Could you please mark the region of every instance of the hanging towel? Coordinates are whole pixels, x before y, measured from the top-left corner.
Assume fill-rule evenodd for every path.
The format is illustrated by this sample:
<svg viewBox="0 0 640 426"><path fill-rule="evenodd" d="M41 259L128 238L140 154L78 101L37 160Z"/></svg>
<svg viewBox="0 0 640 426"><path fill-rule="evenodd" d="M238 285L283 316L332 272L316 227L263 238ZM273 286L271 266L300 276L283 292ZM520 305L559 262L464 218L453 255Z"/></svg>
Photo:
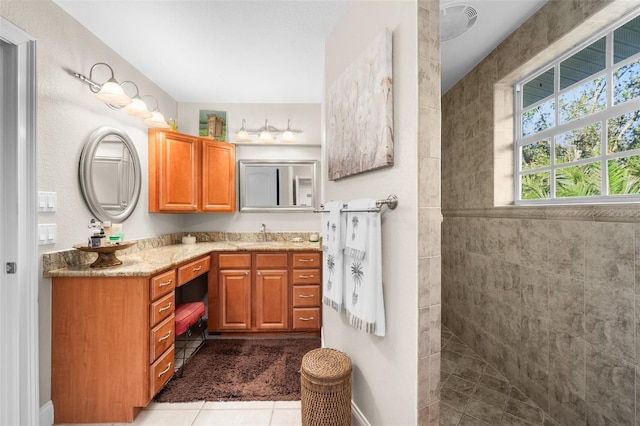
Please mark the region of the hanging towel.
<svg viewBox="0 0 640 426"><path fill-rule="evenodd" d="M349 323L357 329L380 336L385 336L385 317L382 282L381 226L380 212L353 212L347 213L347 230L344 259L345 287L345 297L344 304ZM370 199L358 199L348 203L348 210L376 209L376 200ZM359 218L355 223L353 218Z"/></svg>
<svg viewBox="0 0 640 426"><path fill-rule="evenodd" d="M344 272L343 263L344 237L346 214L340 212L343 205L342 201L333 201L325 204L324 209L329 212L322 215L322 220L321 227L322 231L323 267L323 302L338 312L342 311L343 297L343 276Z"/></svg>

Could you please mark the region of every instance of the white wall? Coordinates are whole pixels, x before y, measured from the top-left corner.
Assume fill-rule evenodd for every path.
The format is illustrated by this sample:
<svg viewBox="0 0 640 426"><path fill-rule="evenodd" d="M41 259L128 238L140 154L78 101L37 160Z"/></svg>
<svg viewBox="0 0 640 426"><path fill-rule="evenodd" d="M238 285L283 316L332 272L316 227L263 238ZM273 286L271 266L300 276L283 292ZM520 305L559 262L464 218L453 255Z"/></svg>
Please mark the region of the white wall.
<svg viewBox="0 0 640 426"><path fill-rule="evenodd" d="M40 253L70 248L74 244L85 241L88 234L87 224L92 216L81 195L78 178L78 163L83 144L94 129L104 125L114 126L127 132L137 149L142 165L143 181L139 206L124 224L126 238L133 239L157 235L180 230L183 222L182 216L154 215L148 214L147 193L147 128L141 121L123 112L111 110L95 98L86 85L72 75L74 71L87 75L91 66L97 62L104 61L111 65L118 81L131 80L139 85L141 93L153 95L158 99L161 111L168 117L177 115L177 105L171 98L86 30L50 0L30 1L3 0L0 4L0 14L35 37L37 41L37 68L38 94L37 117L38 161L38 190L57 192L58 212L38 215L38 223L57 223L57 244L40 246ZM40 365L40 404L50 400L51 300L51 279L40 278L39 287ZM41 265L34 265L41 277Z"/></svg>
<svg viewBox="0 0 640 426"><path fill-rule="evenodd" d="M351 357L353 368L352 398L369 422L376 425L403 425L416 424L417 398L417 250L417 29L417 4L412 1L360 1L353 2L326 42L325 86L329 87L358 54L386 27L392 30L393 36L394 144L394 166L332 182L326 181L327 169L323 162L324 188L326 200L348 200L361 197L382 198L395 193L399 199L398 209L383 213L382 222L383 280L387 330L384 338L366 334L351 327L342 315L324 306L323 330L326 345L345 352Z"/></svg>
<svg viewBox="0 0 640 426"><path fill-rule="evenodd" d="M264 126L265 119L269 119L269 125L279 128L286 128L288 119L291 119L291 128L304 131L296 136L297 140L295 144L253 145L237 145L236 159L305 160L321 160L321 108L320 104L209 104L179 103L178 108L178 131L182 133L198 135L199 110L227 111L227 141L235 141L235 135L242 125L242 119L246 119L245 128L256 129ZM222 230L233 232L258 232L262 223L266 224L267 232L291 231L310 232L319 230L320 217L313 213L257 213L238 212L231 214L208 214L184 215L184 231L192 232L197 231Z"/></svg>

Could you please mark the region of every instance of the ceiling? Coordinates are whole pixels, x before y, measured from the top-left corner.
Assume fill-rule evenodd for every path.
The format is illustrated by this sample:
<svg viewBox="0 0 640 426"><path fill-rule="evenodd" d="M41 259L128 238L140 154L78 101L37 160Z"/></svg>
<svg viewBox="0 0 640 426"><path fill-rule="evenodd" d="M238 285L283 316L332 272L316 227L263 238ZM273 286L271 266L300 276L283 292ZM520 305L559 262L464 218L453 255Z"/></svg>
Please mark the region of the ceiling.
<svg viewBox="0 0 640 426"><path fill-rule="evenodd" d="M54 0L57 4L178 102L208 103L320 103L323 97L324 61L324 41L340 19L349 5L350 0ZM547 0L442 0L441 7L459 4L469 4L478 11L475 25L459 37L441 43L443 94L479 62L509 34L538 9Z"/></svg>

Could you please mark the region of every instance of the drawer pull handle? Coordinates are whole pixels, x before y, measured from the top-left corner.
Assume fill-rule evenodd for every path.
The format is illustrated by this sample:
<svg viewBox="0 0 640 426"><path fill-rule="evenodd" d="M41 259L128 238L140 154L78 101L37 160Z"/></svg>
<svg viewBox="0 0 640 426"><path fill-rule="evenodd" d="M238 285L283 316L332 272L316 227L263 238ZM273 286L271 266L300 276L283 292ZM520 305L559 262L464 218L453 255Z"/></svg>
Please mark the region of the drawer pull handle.
<svg viewBox="0 0 640 426"><path fill-rule="evenodd" d="M171 308L172 304L172 302L169 302L167 306L164 307L159 309L158 312L158 313L162 313L162 312L167 310Z"/></svg>
<svg viewBox="0 0 640 426"><path fill-rule="evenodd" d="M172 283L172 279L169 279L168 281L158 284L159 289L160 288L171 284Z"/></svg>
<svg viewBox="0 0 640 426"><path fill-rule="evenodd" d="M193 269L193 271L194 273L200 271L202 268L202 266L199 266Z"/></svg>
<svg viewBox="0 0 640 426"><path fill-rule="evenodd" d="M169 362L167 368L159 373L158 375L158 379L159 378L165 374L171 369L172 364L173 363Z"/></svg>
<svg viewBox="0 0 640 426"><path fill-rule="evenodd" d="M314 296L313 294L309 295L300 294L299 297L300 298L313 298Z"/></svg>
<svg viewBox="0 0 640 426"><path fill-rule="evenodd" d="M313 259L298 259L300 263L301 262L312 262L315 260Z"/></svg>
<svg viewBox="0 0 640 426"><path fill-rule="evenodd" d="M167 339L171 336L172 332L170 329L167 334L164 336L159 338L158 341L159 343Z"/></svg>
<svg viewBox="0 0 640 426"><path fill-rule="evenodd" d="M300 275L299 278L304 279L309 279L314 278L314 277L313 273L312 275Z"/></svg>
<svg viewBox="0 0 640 426"><path fill-rule="evenodd" d="M303 317L299 317L299 320L304 321L311 321L315 319L314 317L307 317L309 318Z"/></svg>

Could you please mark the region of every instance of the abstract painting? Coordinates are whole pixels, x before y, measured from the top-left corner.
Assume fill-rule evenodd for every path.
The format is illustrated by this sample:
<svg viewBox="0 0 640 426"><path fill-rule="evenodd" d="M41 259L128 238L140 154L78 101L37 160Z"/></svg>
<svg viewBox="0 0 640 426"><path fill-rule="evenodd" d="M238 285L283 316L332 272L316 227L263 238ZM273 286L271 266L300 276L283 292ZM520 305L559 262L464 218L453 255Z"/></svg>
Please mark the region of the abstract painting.
<svg viewBox="0 0 640 426"><path fill-rule="evenodd" d="M393 110L392 69L392 35L390 29L385 29L382 33L378 34L369 46L359 55L352 62L329 88L327 94L327 142L328 174L329 180L336 180L380 168L393 166Z"/></svg>

